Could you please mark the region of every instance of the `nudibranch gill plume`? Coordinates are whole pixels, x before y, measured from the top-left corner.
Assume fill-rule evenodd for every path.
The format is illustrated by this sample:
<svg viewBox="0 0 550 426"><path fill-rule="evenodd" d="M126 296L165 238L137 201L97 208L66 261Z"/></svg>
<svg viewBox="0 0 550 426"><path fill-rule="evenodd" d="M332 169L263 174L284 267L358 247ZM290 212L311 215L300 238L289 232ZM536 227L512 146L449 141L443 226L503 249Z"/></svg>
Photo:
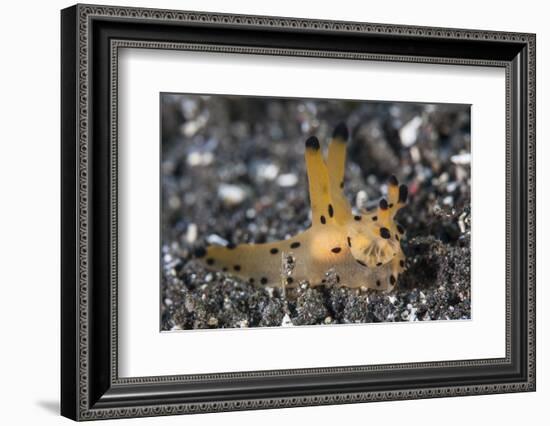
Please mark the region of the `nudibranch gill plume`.
<svg viewBox="0 0 550 426"><path fill-rule="evenodd" d="M308 178L312 225L308 229L286 240L257 244L245 244L221 246L213 245L195 250L195 255L209 268L233 274L253 284L275 287L294 287L306 280L310 286L325 285L329 276L340 285L354 288L363 287L387 291L395 287L399 274L405 270L405 257L400 243L405 231L394 219L396 214L406 203L408 192L407 186L399 184L394 175L389 179L387 198L382 199L375 210L354 214L343 192L347 142L349 134L346 124L342 123L335 127L325 160L318 138L310 136L305 143L305 159ZM292 269L284 273L284 261L289 258L293 260Z"/></svg>

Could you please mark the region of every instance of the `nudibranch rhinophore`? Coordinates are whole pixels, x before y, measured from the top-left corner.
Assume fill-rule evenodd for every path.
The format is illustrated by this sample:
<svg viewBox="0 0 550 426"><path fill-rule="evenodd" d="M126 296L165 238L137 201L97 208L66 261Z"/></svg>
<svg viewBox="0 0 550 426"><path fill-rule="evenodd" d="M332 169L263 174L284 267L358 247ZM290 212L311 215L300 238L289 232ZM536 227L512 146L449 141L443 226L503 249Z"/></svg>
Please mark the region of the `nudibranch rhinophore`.
<svg viewBox="0 0 550 426"><path fill-rule="evenodd" d="M294 287L304 280L311 286L326 284L328 273L341 285L354 288L363 287L388 291L395 287L399 274L405 270L405 257L399 241L404 237L404 230L394 219L396 212L405 205L408 193L407 186L399 184L394 175L389 179L387 199L382 199L376 210L354 215L343 191L346 154L346 146L349 135L346 125L342 123L335 127L325 161L319 141L314 135L305 141L305 159L308 176L312 227L287 240L258 244L245 244L221 246L213 245L195 250L195 255L209 268L233 274L253 284L275 287ZM291 273L284 272L283 262L290 257L294 263Z"/></svg>

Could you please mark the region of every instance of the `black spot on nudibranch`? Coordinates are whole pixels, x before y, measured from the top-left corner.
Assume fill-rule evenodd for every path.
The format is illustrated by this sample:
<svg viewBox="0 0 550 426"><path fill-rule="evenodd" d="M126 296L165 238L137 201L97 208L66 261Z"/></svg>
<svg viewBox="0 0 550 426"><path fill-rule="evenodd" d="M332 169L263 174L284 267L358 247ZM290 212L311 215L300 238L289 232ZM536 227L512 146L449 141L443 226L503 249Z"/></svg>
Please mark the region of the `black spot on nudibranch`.
<svg viewBox="0 0 550 426"><path fill-rule="evenodd" d="M399 200L398 198L399 203L406 203L408 195L408 189L406 185L403 184L399 186Z"/></svg>
<svg viewBox="0 0 550 426"><path fill-rule="evenodd" d="M396 233L395 235L395 239L398 241L399 241L399 237Z"/></svg>
<svg viewBox="0 0 550 426"><path fill-rule="evenodd" d="M331 249L331 252L335 253L339 253L341 250L341 248L339 247L335 247Z"/></svg>
<svg viewBox="0 0 550 426"><path fill-rule="evenodd" d="M288 285L289 284L292 284L294 280L293 279L292 277L287 277L286 281Z"/></svg>
<svg viewBox="0 0 550 426"><path fill-rule="evenodd" d="M299 248L301 244L299 243L301 242L292 242L290 246L292 249Z"/></svg>
<svg viewBox="0 0 550 426"><path fill-rule="evenodd" d="M376 282L376 286L378 286L378 288L381 284L380 280L377 280Z"/></svg>
<svg viewBox="0 0 550 426"><path fill-rule="evenodd" d="M347 240L348 245L351 249L352 246L351 239L348 235Z"/></svg>
<svg viewBox="0 0 550 426"><path fill-rule="evenodd" d="M390 232L387 228L383 227L381 228L380 229L380 236L385 239L389 239L391 236Z"/></svg>
<svg viewBox="0 0 550 426"><path fill-rule="evenodd" d="M322 215L321 214L320 219L321 224L324 224L322 225L326 224L326 218Z"/></svg>
<svg viewBox="0 0 550 426"><path fill-rule="evenodd" d="M395 277L392 275L390 275L389 280L392 285L394 285L396 281Z"/></svg>
<svg viewBox="0 0 550 426"><path fill-rule="evenodd" d="M232 250L236 248L236 245L233 243L228 243L226 246L227 249Z"/></svg>
<svg viewBox="0 0 550 426"><path fill-rule="evenodd" d="M341 181L340 186L340 188L344 188L344 181Z"/></svg>
<svg viewBox="0 0 550 426"><path fill-rule="evenodd" d="M373 216L372 219L372 221L377 221L378 217L377 216Z"/></svg>
<svg viewBox="0 0 550 426"><path fill-rule="evenodd" d="M332 205L330 203L328 206L328 213L331 218L332 218L334 214L334 210Z"/></svg>
<svg viewBox="0 0 550 426"><path fill-rule="evenodd" d="M380 209L384 210L388 209L388 204L386 200L385 199L381 199L379 203L379 205Z"/></svg>
<svg viewBox="0 0 550 426"><path fill-rule="evenodd" d="M206 261L207 264L209 265L213 265L214 263L214 259L212 258L208 258Z"/></svg>
<svg viewBox="0 0 550 426"><path fill-rule="evenodd" d="M252 284L256 281L255 280L254 278L249 278L249 283Z"/></svg>
<svg viewBox="0 0 550 426"><path fill-rule="evenodd" d="M306 140L305 144L308 149L318 150L320 149L320 145L318 140L315 136L311 136Z"/></svg>
<svg viewBox="0 0 550 426"><path fill-rule="evenodd" d="M241 270L241 266L237 264L238 265L234 265L234 269L235 271L239 271Z"/></svg>
<svg viewBox="0 0 550 426"><path fill-rule="evenodd" d="M357 259L356 258L356 262L362 266L365 267L367 267L367 265L363 262Z"/></svg>
<svg viewBox="0 0 550 426"><path fill-rule="evenodd" d="M355 221L361 221L362 217L358 215L355 215L354 218Z"/></svg>
<svg viewBox="0 0 550 426"><path fill-rule="evenodd" d="M228 268L227 267L223 267L222 270L223 272L227 272L228 270Z"/></svg>
<svg viewBox="0 0 550 426"><path fill-rule="evenodd" d="M201 258L205 256L206 255L206 251L205 248L201 247L199 247L195 249L194 254L196 258Z"/></svg>
<svg viewBox="0 0 550 426"><path fill-rule="evenodd" d="M389 179L389 183L394 186L397 186L398 185L398 181L396 177L393 175L391 175Z"/></svg>
<svg viewBox="0 0 550 426"><path fill-rule="evenodd" d="M401 261L399 263L402 268L403 268L405 264L403 260L399 260Z"/></svg>
<svg viewBox="0 0 550 426"><path fill-rule="evenodd" d="M345 123L341 121L335 128L332 135L334 139L338 139L344 142L348 140L349 136L349 132L347 127Z"/></svg>
<svg viewBox="0 0 550 426"><path fill-rule="evenodd" d="M404 230L402 226L398 224L397 225L397 229L400 234L404 234Z"/></svg>
<svg viewBox="0 0 550 426"><path fill-rule="evenodd" d="M383 263L381 262L379 262L375 265L379 267L380 265L381 267Z"/></svg>
<svg viewBox="0 0 550 426"><path fill-rule="evenodd" d="M263 284L267 284L268 280L266 277L262 277L260 281L262 285Z"/></svg>
<svg viewBox="0 0 550 426"><path fill-rule="evenodd" d="M277 254L279 250L276 248L271 248L270 251L271 254Z"/></svg>

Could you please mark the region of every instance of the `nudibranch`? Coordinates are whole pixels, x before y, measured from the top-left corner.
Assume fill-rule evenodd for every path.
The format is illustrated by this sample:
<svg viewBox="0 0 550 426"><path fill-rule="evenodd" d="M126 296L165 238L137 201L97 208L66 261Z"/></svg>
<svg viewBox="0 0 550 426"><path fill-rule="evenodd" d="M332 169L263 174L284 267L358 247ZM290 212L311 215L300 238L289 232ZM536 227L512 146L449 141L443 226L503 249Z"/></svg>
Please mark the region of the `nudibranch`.
<svg viewBox="0 0 550 426"><path fill-rule="evenodd" d="M394 219L396 212L405 205L408 193L407 186L399 184L394 175L389 179L387 198L382 199L375 210L354 214L343 192L347 142L349 135L346 125L342 123L335 127L328 149L328 154L325 159L318 139L313 135L305 141L305 159L308 178L312 225L308 229L286 240L257 244L229 244L225 246L213 245L195 250L195 255L209 268L233 274L253 284L275 287L294 287L304 280L311 286L324 285L329 273L339 285L356 288L361 287L390 291L395 287L399 274L405 270L405 257L400 243L405 231ZM294 262L291 273L284 273L282 264L289 258Z"/></svg>

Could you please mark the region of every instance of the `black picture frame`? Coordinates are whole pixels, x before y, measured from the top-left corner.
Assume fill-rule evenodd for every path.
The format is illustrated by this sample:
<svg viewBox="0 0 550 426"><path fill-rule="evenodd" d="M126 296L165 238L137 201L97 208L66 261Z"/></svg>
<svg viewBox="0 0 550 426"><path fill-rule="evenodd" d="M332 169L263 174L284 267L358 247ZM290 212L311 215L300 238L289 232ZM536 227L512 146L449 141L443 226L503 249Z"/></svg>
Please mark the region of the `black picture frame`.
<svg viewBox="0 0 550 426"><path fill-rule="evenodd" d="M62 90L61 145L62 236L61 329L61 414L75 420L100 419L376 401L528 391L535 391L535 35L531 34L255 16L84 5L76 5L61 11ZM312 369L135 378L119 378L117 352L117 160L116 129L117 49L126 46L163 49L193 48L197 50L371 60L502 67L506 70L506 304L506 354L505 358L371 366L331 367Z"/></svg>

